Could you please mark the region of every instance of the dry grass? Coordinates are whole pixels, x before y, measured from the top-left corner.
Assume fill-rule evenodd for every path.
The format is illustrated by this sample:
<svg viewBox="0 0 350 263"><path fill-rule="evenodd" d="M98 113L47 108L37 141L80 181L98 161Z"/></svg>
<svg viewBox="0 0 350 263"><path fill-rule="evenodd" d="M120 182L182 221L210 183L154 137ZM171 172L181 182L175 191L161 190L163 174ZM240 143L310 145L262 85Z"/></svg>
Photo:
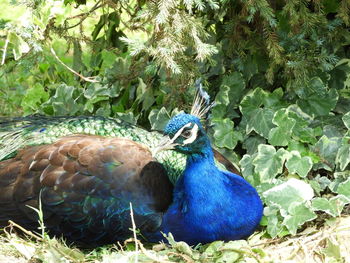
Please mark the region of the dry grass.
<svg viewBox="0 0 350 263"><path fill-rule="evenodd" d="M334 262L350 262L350 216L347 216L336 219L320 229L308 228L297 236L273 241L267 241L257 246L253 246L263 249L266 254L265 260L269 261L270 260L274 262L305 262L309 263Z"/></svg>
<svg viewBox="0 0 350 263"><path fill-rule="evenodd" d="M320 263L327 262L350 262L350 216L346 216L334 220L319 229L309 227L305 231L294 237L288 237L273 240L267 239L260 239L258 234L252 237L248 242L242 241L238 241L226 243L220 242L216 242L209 246L194 250L182 242L177 242L170 240L171 246L159 245L154 246L153 249L145 249L142 244L138 243L139 250L135 252L133 245L131 248L115 246L104 247L97 250L83 252L77 249L67 247L65 244L55 239L51 239L46 236L41 239L31 240L22 238L12 233L6 233L1 236L0 253L0 262L22 263L29 262L99 262L103 263L112 262L206 262L302 262L312 263L315 262Z"/></svg>

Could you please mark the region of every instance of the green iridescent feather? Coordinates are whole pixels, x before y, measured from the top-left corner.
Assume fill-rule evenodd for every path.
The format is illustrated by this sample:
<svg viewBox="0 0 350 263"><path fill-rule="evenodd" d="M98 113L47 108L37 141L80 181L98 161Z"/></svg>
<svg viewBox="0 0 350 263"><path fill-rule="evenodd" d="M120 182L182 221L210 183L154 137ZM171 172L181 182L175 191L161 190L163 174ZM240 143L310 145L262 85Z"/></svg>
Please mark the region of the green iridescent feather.
<svg viewBox="0 0 350 263"><path fill-rule="evenodd" d="M155 131L148 131L135 125L131 124L119 119L94 116L64 117L48 117L47 116L32 116L7 119L9 118L0 119L0 160L2 160L13 157L16 153L18 149L28 146L53 143L59 138L65 136L73 134L87 134L111 137L120 137L127 138L145 145L152 149L157 145L162 137L162 133ZM173 151L163 151L154 156L158 161L164 165L168 173L170 179L174 182L183 171L187 160L183 154Z"/></svg>

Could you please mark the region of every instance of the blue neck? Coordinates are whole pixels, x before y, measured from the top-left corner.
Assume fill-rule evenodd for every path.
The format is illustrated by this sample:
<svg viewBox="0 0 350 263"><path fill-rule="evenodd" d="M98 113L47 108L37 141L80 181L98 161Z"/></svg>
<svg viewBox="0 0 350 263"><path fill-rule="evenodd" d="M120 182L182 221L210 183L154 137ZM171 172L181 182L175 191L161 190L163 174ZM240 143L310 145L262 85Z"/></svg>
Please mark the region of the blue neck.
<svg viewBox="0 0 350 263"><path fill-rule="evenodd" d="M187 155L186 169L191 166L192 165L196 165L196 163L203 163L209 164L215 166L214 155L210 142L208 138L206 138L205 144L201 150L201 152L199 153L193 153L189 155ZM186 174L186 170L185 170L184 174Z"/></svg>

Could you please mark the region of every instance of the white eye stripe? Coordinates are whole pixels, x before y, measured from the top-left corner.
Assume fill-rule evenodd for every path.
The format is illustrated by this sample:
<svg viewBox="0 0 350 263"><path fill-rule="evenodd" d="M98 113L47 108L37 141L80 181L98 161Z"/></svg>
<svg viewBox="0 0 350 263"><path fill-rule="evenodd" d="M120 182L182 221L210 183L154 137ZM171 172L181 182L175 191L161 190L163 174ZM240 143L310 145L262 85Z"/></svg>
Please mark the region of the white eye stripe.
<svg viewBox="0 0 350 263"><path fill-rule="evenodd" d="M183 143L184 145L192 143L196 140L199 128L195 123L191 131L191 136L187 139L183 141Z"/></svg>
<svg viewBox="0 0 350 263"><path fill-rule="evenodd" d="M173 138L171 140L172 143L180 136L184 129L191 126L192 124L193 123L189 123L185 125L181 128L181 129L177 131Z"/></svg>

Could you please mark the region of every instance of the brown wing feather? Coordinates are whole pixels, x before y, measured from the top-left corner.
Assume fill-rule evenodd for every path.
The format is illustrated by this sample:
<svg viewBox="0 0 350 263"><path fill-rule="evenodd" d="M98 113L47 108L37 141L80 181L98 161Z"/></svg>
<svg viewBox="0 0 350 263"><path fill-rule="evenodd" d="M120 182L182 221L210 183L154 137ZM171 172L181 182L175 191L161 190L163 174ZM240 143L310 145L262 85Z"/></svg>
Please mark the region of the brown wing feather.
<svg viewBox="0 0 350 263"><path fill-rule="evenodd" d="M62 138L53 144L29 147L19 152L15 158L0 162L0 226L7 225L7 219L16 220L29 229L36 227L37 217L35 211L27 206L38 207L38 199L40 191L42 191L42 201L45 209L44 213L48 227L63 232L66 226L78 236L83 236L81 230L75 229L75 225L89 224L85 237L89 235L89 231L100 231L102 220L93 222L93 228L86 216L97 217L106 209L103 202L96 203L96 207L90 205L86 200L87 195L98 196L119 196L125 192L132 195L133 191L146 191L152 200L150 204L155 213L165 210L171 202L172 196L172 186L163 167L155 162L149 149L142 145L127 139L119 138L106 138L98 136L82 135L75 135Z"/></svg>

